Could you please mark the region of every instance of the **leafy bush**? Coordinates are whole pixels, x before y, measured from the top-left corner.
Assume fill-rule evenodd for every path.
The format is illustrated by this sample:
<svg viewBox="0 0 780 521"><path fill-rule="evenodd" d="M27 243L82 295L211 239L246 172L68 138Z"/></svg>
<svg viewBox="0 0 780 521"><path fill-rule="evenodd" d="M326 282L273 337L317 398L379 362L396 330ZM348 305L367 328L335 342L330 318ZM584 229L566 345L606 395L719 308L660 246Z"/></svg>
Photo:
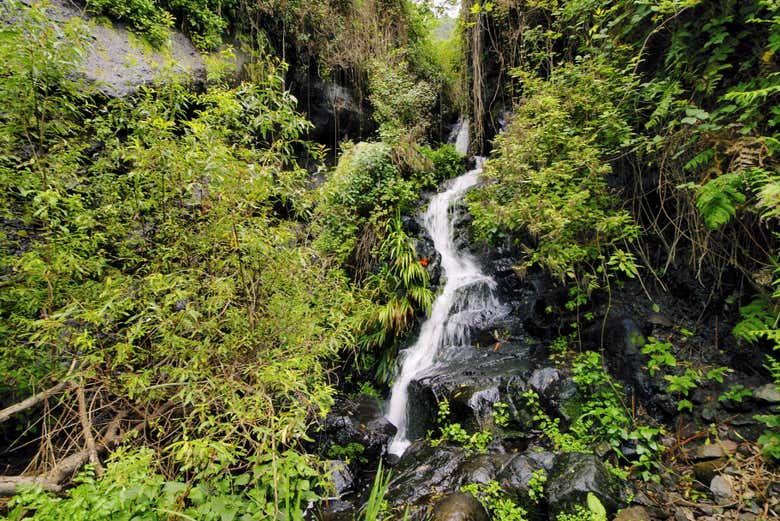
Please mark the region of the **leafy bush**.
<svg viewBox="0 0 780 521"><path fill-rule="evenodd" d="M96 14L106 15L126 23L146 39L153 47L160 47L169 40L169 29L174 25L174 17L160 5L156 0L87 0L87 9Z"/></svg>
<svg viewBox="0 0 780 521"><path fill-rule="evenodd" d="M610 81L614 81L614 72L606 65L593 60L574 66L562 67L555 81L542 79L518 72L524 84L524 98L510 121L508 129L497 138L495 155L487 164L483 175L487 183L471 192L469 198L477 238L493 242L506 235L523 244L529 255L522 267L539 264L563 280L573 281L590 291L594 282L607 270L633 277L637 268L630 253L624 250L626 244L637 238L639 229L628 212L619 209L605 179L611 171L605 157L631 138L630 128L618 115L612 102L604 94Z"/></svg>
<svg viewBox="0 0 780 521"><path fill-rule="evenodd" d="M298 519L322 482L319 463L302 454L300 444L315 416L330 407L332 391L327 371L335 354L354 345L356 296L339 268L322 259L309 243L305 217L311 204L305 192L306 170L297 163L297 153L318 153L302 139L310 124L294 110L294 99L283 91L279 69L269 62L253 85L216 86L203 93L192 93L176 82L141 90L134 99L117 99L97 108L87 96L78 95L69 74L79 53L76 39L64 44L42 10L14 5L19 10L0 40L0 97L5 103L0 144L2 307L0 318L4 402L25 398L31 391L68 378L85 396L84 410L79 411L72 392L52 397L42 415L29 419L44 433L80 423L80 412L91 430L115 441L99 447L108 451L123 442L148 449L117 452L100 480L82 474L82 483L62 499L35 491L19 498L15 512L33 509L42 520L63 512L85 519L143 516L153 519L182 513L198 520L239 514L254 518ZM47 440L58 458L82 454L86 444L80 430Z"/></svg>

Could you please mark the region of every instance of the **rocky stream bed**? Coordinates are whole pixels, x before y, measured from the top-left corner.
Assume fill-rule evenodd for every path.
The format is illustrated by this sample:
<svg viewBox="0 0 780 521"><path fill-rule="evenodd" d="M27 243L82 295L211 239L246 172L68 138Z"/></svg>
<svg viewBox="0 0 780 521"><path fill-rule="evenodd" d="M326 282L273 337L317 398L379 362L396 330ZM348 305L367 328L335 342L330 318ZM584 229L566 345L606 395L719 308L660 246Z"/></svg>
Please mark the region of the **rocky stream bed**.
<svg viewBox="0 0 780 521"><path fill-rule="evenodd" d="M587 309L593 318L581 321L580 342L581 348L602 351L607 371L625 388L626 406L634 417L664 429L659 437L659 465L652 479L642 480L635 468L629 479L618 478L609 468L626 464L616 460L609 446L588 447L588 452L557 450L540 429L522 393L534 389L545 413L565 426L572 422L582 399L567 360L552 356L551 346L577 317L565 308L567 293L542 273L527 273L522 279L514 268L522 252L512 247L472 250L486 273L496 281L496 292L507 311L502 314L472 318L469 347L443 355L434 368L415 377L409 386L410 445L400 458L386 451L397 429L384 416L384 401L367 395L341 396L316 433L318 452L334 455L333 448L360 447L351 457L333 461L336 494L316 514L320 520L351 520L367 498L380 457L393 471L386 498L389 510L402 518L444 521L488 520L489 515L478 501L460 490L465 484L497 482L505 495L527 510L529 519L555 519L558 513L586 503L589 494L596 495L613 520L739 520L776 519L780 513L780 476L760 455L756 441L764 428L753 416L768 412L780 402L780 395L760 367L764 354L750 345L737 346L730 332L738 313L725 302L714 302L699 284L686 276L685 268L668 279L682 281L673 287L633 282L619 286L609 295L594 295ZM701 383L689 397L693 411L677 412L680 396L669 394L661 374L650 375L642 347L651 337L672 343L676 357L693 367L727 366L735 370L722 382ZM484 450L471 450L451 441L437 442L437 403L445 399L450 403L450 421L459 423L469 432L490 431L493 438ZM407 219L406 229L417 237L418 254L429 259L428 269L435 284L441 275L439 257L419 220ZM454 229L460 248L468 248L469 217L461 210ZM718 397L735 384L751 391L753 395L738 402ZM510 421L499 427L492 417L494 403L506 403ZM543 495L528 493L539 470L544 469ZM626 442L619 450L629 456L638 448Z"/></svg>

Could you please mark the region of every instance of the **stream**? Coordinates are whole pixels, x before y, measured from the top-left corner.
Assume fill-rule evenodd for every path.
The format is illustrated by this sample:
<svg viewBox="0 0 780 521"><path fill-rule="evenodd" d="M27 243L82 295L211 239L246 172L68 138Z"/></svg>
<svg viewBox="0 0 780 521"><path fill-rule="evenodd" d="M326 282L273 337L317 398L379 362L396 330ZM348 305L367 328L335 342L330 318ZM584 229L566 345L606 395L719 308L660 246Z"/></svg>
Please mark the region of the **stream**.
<svg viewBox="0 0 780 521"><path fill-rule="evenodd" d="M455 239L455 207L462 199L468 190L477 183L485 158L477 158L475 168L452 181L448 189L434 196L422 218L422 224L433 240L435 249L441 256L443 287L432 305L430 315L422 325L418 339L412 346L400 353L400 370L391 391L386 417L398 430L388 448L390 454L401 456L411 442L408 438L409 426L416 419L409 416L408 389L412 380L430 372L435 366L438 359L446 357L447 351L465 348L470 345L469 330L475 317L495 314L502 306L495 294L496 282L485 274L471 255L458 249Z"/></svg>

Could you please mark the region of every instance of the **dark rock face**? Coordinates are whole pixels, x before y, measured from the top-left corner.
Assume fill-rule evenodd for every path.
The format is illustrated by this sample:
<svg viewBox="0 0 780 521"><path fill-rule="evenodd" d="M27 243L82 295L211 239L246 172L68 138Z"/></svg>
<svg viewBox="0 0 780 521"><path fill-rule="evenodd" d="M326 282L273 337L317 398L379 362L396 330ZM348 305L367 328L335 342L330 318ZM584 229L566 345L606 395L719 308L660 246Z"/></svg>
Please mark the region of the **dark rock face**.
<svg viewBox="0 0 780 521"><path fill-rule="evenodd" d="M593 493L602 503L608 512L614 512L618 506L619 490L614 478L600 460L592 454L574 453L565 453L557 456L545 489L545 496L552 520L558 512L572 510L574 506L586 504L588 493Z"/></svg>
<svg viewBox="0 0 780 521"><path fill-rule="evenodd" d="M315 127L310 134L311 139L335 148L338 142L346 138L356 139L369 134L373 129L369 110L357 101L353 91L350 87L323 80L317 77L298 76L293 78L293 87L299 102L298 109L305 114Z"/></svg>
<svg viewBox="0 0 780 521"><path fill-rule="evenodd" d="M361 395L354 399L342 398L337 400L324 422L324 439L320 446L329 447L336 445L346 447L354 443L361 445L364 449L362 453L367 459L376 460L385 452L387 443L396 432L396 428L383 417L378 401L371 396Z"/></svg>
<svg viewBox="0 0 780 521"><path fill-rule="evenodd" d="M489 521L489 517L480 503L475 498L470 495L462 493L454 493L444 497L435 506L432 513L432 521Z"/></svg>

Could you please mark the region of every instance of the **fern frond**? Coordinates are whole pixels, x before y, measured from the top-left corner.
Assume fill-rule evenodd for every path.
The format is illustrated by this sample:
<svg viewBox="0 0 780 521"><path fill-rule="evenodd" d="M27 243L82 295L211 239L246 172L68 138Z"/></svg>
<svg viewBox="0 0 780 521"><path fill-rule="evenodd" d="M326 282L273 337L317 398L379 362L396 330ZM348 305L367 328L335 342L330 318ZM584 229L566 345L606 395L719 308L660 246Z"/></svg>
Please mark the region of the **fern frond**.
<svg viewBox="0 0 780 521"><path fill-rule="evenodd" d="M699 153L695 156L683 166L683 170L687 172L693 172L701 170L706 167L709 166L715 156L715 148L709 148Z"/></svg>
<svg viewBox="0 0 780 521"><path fill-rule="evenodd" d="M742 175L735 173L729 173L711 180L700 187L696 205L707 227L711 229L716 229L729 222L732 217L736 215L736 209L737 205L745 202L745 196L740 190L740 185L744 184L744 179Z"/></svg>

